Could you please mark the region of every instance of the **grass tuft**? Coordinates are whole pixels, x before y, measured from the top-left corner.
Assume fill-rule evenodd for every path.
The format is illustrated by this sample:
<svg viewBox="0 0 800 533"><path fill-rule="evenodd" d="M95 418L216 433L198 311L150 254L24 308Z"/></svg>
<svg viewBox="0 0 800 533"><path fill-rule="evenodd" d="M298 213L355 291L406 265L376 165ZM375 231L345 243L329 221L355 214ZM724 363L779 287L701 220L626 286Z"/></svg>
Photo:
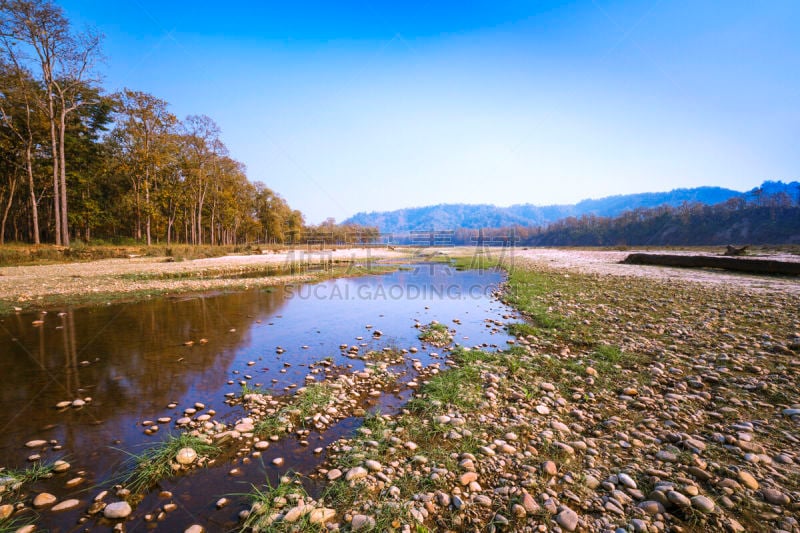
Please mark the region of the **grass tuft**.
<svg viewBox="0 0 800 533"><path fill-rule="evenodd" d="M183 448L192 448L198 453L198 458L216 456L220 451L218 447L205 441L199 437L183 433L176 436L172 435L165 440L139 454L130 454L130 459L126 462L133 465L132 470L122 477L121 483L135 494L142 494L151 488L161 480L168 478L174 474L173 466L176 453Z"/></svg>

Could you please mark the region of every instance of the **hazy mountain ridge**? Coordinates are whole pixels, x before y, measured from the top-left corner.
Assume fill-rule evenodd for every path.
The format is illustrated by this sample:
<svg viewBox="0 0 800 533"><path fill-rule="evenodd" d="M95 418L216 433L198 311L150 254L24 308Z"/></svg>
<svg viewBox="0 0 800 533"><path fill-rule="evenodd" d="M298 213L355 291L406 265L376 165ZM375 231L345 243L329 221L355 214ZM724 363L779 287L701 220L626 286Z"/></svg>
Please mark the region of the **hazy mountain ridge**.
<svg viewBox="0 0 800 533"><path fill-rule="evenodd" d="M616 195L598 199L587 199L571 205L560 205L538 206L531 204L518 204L507 207L499 207L487 204L442 204L430 206L409 208L385 212L358 213L343 222L378 227L383 233L390 233L419 230L473 229L518 226L542 226L569 217L579 217L585 215L612 217L637 208L651 208L666 205L675 207L685 203L718 204L733 198L751 199L760 194L771 196L784 193L796 201L800 196L800 182L765 181L761 186L745 192L719 187L708 186L676 189L666 192L655 192L624 195Z"/></svg>

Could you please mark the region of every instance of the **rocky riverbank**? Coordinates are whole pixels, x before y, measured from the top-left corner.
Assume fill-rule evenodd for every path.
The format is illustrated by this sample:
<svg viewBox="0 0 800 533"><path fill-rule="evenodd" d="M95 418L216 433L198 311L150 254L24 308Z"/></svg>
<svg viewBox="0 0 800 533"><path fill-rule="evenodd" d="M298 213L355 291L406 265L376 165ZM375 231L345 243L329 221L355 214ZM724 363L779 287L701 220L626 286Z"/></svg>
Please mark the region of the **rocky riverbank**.
<svg viewBox="0 0 800 533"><path fill-rule="evenodd" d="M328 448L328 460L315 474L329 485L319 499L312 500L290 481L275 494L266 494L252 512L268 512L256 526L292 530L304 527L413 531L418 524L439 531L800 531L800 390L800 328L797 297L790 294L765 294L757 291L723 292L699 284L557 272L529 267L512 273L503 297L528 313L528 324L516 327L517 341L506 353L495 354L474 350L455 350L449 353L450 370L428 378L404 411L396 416L371 416L354 438L337 441Z"/></svg>

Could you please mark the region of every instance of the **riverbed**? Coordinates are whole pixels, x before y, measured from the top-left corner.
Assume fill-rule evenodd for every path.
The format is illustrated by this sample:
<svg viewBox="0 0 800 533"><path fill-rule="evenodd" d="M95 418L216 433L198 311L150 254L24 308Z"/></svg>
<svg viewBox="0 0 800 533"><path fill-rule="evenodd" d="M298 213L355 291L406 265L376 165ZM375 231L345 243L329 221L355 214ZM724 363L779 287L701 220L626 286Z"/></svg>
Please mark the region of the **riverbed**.
<svg viewBox="0 0 800 533"><path fill-rule="evenodd" d="M479 346L490 350L504 347L508 338L502 326L512 320L515 313L494 297L503 275L495 270L458 271L447 263L420 263L405 266L392 273L230 292L221 292L73 309L66 307L8 316L0 324L0 398L5 408L0 412L0 455L3 467L21 469L35 462L69 461L69 470L30 486L30 495L45 491L61 500L77 498L82 503L74 509L57 513L41 510L35 523L51 531L106 530L114 523L85 514L96 494L111 488L128 467L130 458L177 431L177 419L202 417L231 426L247 413L228 399L240 395L243 385L269 391L273 396L290 395L305 384L326 375L309 373L309 368L326 360L340 373L359 372L366 365L363 354L388 350L404 354L403 363L393 365L397 383L363 404L366 411L395 412L408 398L418 370L434 365L444 368L446 351L419 341L420 326L437 321L451 329L454 345ZM250 504L241 494L268 480L272 483L288 472L311 473L326 456L312 451L353 433L364 419L352 415L323 431L304 436L310 447L288 434L255 459L241 453L219 461L213 466L162 482L143 498L127 523L128 531L149 528L175 532L196 523L213 530L235 528L238 514ZM214 502L226 495L232 503L219 510ZM156 516L167 508L161 519L145 522L145 514ZM47 444L29 448L25 443L41 439ZM279 467L271 462L276 456L285 459Z"/></svg>

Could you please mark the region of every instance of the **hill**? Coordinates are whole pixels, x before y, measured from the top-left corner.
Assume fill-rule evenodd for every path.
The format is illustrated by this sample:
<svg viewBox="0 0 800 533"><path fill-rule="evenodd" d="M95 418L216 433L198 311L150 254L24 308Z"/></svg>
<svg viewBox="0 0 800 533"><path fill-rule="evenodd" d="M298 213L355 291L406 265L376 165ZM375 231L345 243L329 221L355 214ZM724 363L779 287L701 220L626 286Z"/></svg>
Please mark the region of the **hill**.
<svg viewBox="0 0 800 533"><path fill-rule="evenodd" d="M800 183L794 182L786 184L778 181L767 181L747 193L719 187L706 187L676 189L668 192L655 192L613 196L597 199L589 199L570 205L539 206L528 203L502 207L485 204L442 204L431 206L409 208L386 212L358 213L343 223L377 227L384 233L395 233L420 230L466 229L495 228L517 226L530 227L543 226L570 217L592 216L614 217L628 211L640 208L646 209L664 206L676 207L686 203L698 203L706 205L715 205L733 198L752 200L760 195L773 196L783 193L795 202L800 195Z"/></svg>

